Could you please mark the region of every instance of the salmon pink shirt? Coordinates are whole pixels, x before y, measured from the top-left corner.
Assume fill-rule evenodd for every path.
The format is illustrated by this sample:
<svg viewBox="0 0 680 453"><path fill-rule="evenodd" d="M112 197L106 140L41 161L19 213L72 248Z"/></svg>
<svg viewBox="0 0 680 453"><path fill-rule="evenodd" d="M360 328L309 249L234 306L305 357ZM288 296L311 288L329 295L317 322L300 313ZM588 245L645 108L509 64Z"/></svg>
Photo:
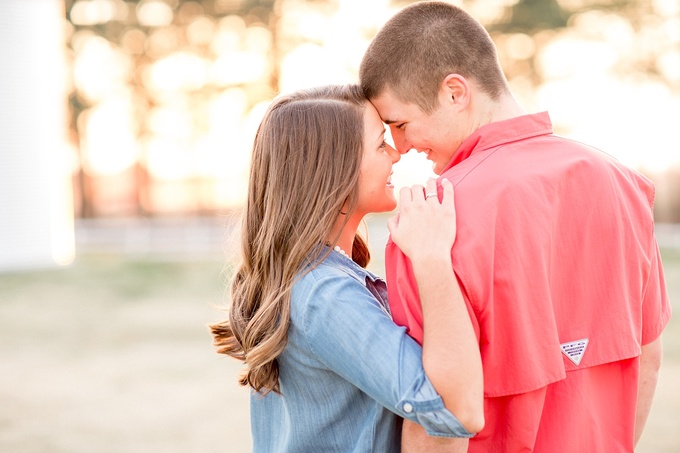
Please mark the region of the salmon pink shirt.
<svg viewBox="0 0 680 453"><path fill-rule="evenodd" d="M461 286L479 341L483 361L486 427L470 443L469 452L632 452L641 346L658 339L671 314L653 223L654 186L648 179L600 151L553 134L549 115L545 112L489 124L479 129L463 142L442 175L454 184L457 215L457 238L451 254L453 268ZM390 239L386 249L386 269L390 304L395 322L408 328L409 334L422 343L422 314L415 279L408 259Z"/></svg>

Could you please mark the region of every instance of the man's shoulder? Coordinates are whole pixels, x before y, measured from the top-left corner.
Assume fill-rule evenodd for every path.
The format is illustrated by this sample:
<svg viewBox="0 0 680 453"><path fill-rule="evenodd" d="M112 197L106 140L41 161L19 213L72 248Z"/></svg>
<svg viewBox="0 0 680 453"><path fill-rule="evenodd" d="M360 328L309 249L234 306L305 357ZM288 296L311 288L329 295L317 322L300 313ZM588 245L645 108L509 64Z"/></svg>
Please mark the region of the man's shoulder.
<svg viewBox="0 0 680 453"><path fill-rule="evenodd" d="M608 168L615 168L630 174L635 178L647 179L637 172L619 161L610 154L589 144L560 136L551 134L534 137L525 140L501 144L475 154L446 170L441 176L453 182L455 189L465 191L469 189L479 190L486 187L491 193L495 192L494 188L500 190L503 185L512 185L535 176L546 182L558 179L578 168L582 171L588 168L593 172L604 171ZM481 192L474 195L481 196Z"/></svg>

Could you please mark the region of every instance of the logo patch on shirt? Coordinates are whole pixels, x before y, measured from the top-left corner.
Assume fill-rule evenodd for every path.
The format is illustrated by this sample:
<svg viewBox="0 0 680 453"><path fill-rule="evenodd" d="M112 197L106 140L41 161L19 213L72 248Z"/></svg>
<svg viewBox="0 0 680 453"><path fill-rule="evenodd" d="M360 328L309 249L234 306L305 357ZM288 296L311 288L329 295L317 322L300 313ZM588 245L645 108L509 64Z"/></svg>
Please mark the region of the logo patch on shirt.
<svg viewBox="0 0 680 453"><path fill-rule="evenodd" d="M560 346L563 354L576 365L579 365L582 359L588 344L589 340L586 338L569 342L563 343Z"/></svg>

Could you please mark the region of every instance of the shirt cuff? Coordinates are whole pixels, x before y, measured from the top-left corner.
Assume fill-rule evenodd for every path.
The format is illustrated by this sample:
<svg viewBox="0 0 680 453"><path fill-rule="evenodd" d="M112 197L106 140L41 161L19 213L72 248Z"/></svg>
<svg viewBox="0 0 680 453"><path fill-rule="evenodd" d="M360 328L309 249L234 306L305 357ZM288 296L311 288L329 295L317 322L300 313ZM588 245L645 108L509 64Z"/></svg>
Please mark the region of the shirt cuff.
<svg viewBox="0 0 680 453"><path fill-rule="evenodd" d="M400 400L396 408L398 415L420 424L426 431L428 435L439 437L470 438L475 435L467 431L455 416L445 407L442 399L424 373L420 373L407 392L405 397Z"/></svg>

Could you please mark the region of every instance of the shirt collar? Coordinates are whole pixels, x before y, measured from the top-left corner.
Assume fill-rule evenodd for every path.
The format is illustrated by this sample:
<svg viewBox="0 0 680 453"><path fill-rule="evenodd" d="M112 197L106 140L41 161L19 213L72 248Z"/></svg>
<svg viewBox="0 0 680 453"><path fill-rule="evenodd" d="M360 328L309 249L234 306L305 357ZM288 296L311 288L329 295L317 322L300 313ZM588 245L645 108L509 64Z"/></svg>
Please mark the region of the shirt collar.
<svg viewBox="0 0 680 453"><path fill-rule="evenodd" d="M553 133L551 121L548 112L541 112L536 114L525 115L501 121L491 123L481 127L474 132L464 140L456 151L452 159L443 171L445 171L463 161L475 153L512 142L541 135L549 135Z"/></svg>

